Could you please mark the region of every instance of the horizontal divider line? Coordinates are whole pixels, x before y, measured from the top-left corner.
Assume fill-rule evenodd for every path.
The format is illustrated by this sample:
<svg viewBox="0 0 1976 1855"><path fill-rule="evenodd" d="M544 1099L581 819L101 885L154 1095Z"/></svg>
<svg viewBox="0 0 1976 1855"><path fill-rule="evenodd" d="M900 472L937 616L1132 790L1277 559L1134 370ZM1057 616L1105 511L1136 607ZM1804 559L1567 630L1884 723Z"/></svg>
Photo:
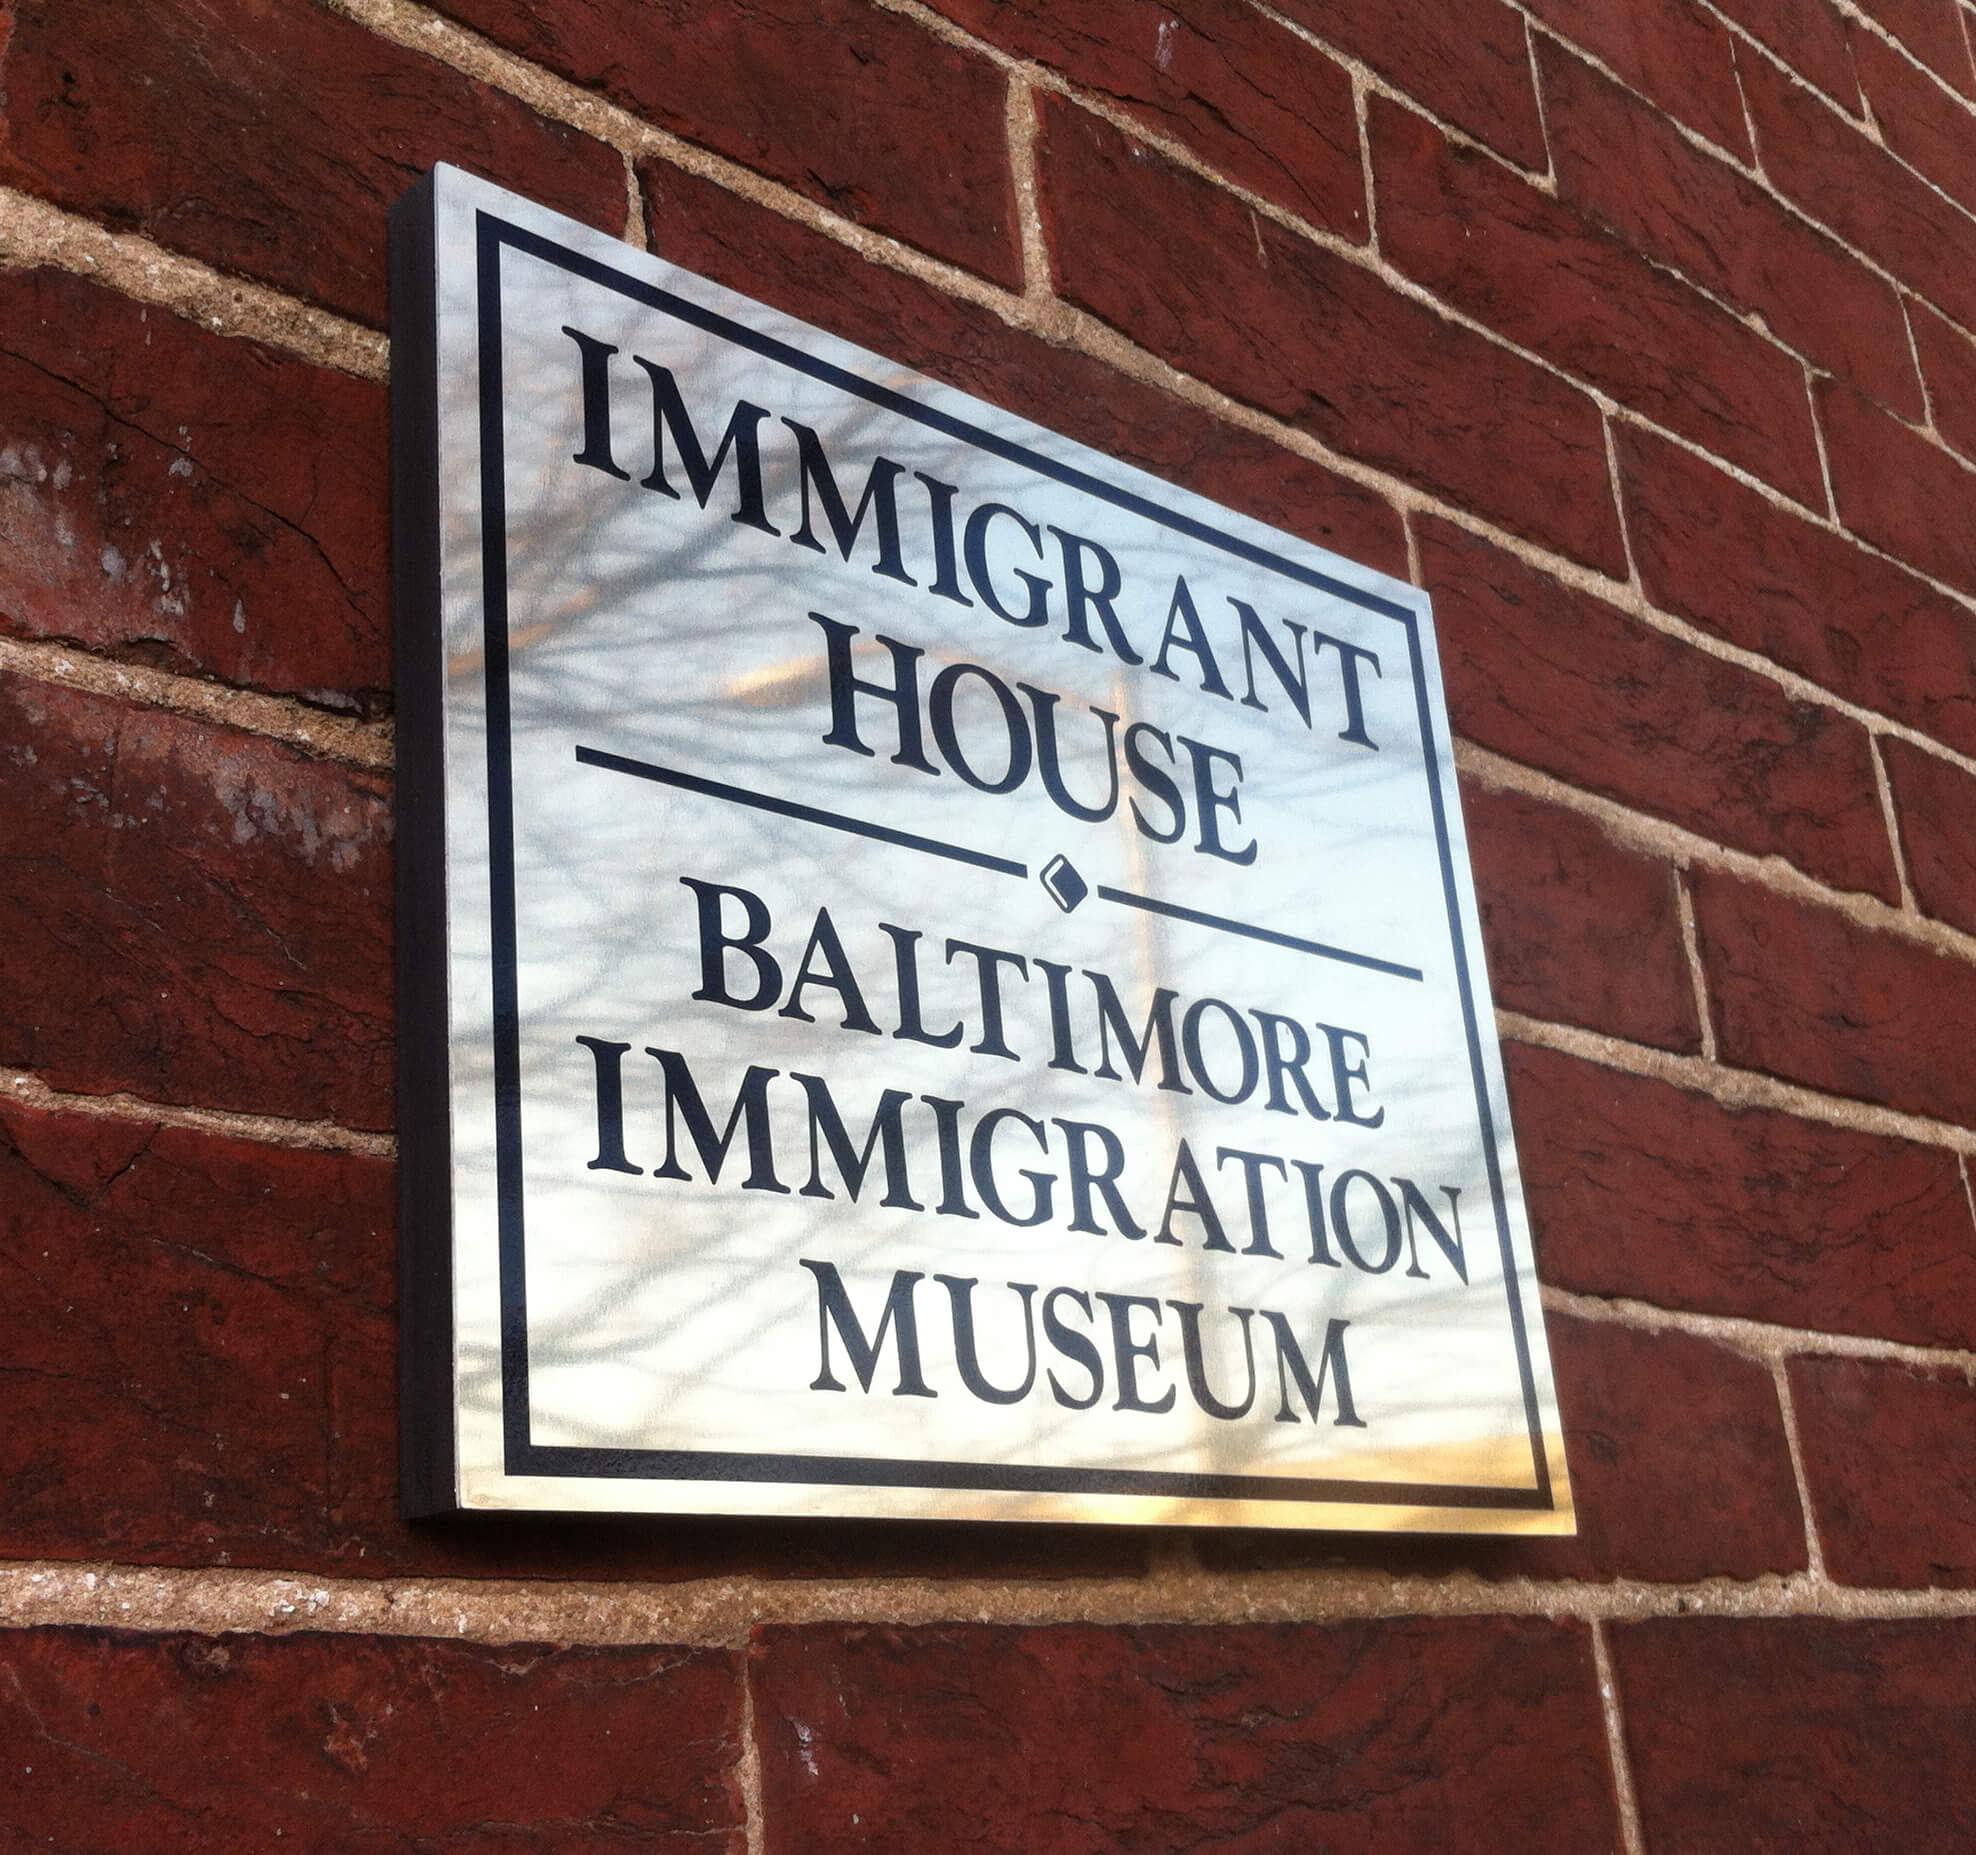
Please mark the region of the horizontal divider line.
<svg viewBox="0 0 1976 1855"><path fill-rule="evenodd" d="M1015 860L872 823L857 818L578 744L574 749L577 762L900 847L1017 877L1028 876L1028 866ZM1421 970L1150 897L1141 896L1100 885L1095 891L1102 899L1223 932L1414 981L1424 979Z"/></svg>
<svg viewBox="0 0 1976 1855"><path fill-rule="evenodd" d="M1095 891L1102 899L1213 929L1418 982L1425 978L1421 969L1346 950L1151 897L1141 896L1100 885Z"/></svg>
<svg viewBox="0 0 1976 1855"><path fill-rule="evenodd" d="M1026 865L1021 862L857 819L847 815L722 783L680 771L578 745L574 754L580 763L670 786L763 811L1020 878L1030 874Z"/></svg>

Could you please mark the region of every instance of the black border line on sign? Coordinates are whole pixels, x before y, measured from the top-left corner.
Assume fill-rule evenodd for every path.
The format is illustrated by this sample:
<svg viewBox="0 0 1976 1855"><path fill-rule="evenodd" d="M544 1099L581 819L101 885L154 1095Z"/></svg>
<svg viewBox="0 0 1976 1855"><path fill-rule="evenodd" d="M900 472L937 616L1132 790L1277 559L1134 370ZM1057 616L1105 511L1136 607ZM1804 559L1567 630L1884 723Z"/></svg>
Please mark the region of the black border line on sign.
<svg viewBox="0 0 1976 1855"><path fill-rule="evenodd" d="M489 859L504 1468L507 1475L595 1479L700 1480L1021 1492L1086 1493L1511 1511L1551 1511L1553 1498L1498 1155L1426 689L1418 625L1413 611L1318 571L856 374L500 217L475 207L481 517L489 807ZM1198 542L1397 622L1407 635L1442 882L1536 1484L1528 1489L1474 1486L708 1451L580 1448L534 1444L530 1439L511 750L508 678L501 292L501 252L504 247Z"/></svg>

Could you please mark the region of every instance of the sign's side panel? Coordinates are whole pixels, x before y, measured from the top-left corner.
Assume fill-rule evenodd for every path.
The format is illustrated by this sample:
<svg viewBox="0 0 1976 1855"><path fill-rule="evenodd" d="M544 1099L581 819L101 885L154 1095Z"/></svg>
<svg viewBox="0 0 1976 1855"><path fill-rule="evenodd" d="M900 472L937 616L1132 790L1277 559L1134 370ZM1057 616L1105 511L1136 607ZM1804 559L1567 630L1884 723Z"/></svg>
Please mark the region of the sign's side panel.
<svg viewBox="0 0 1976 1855"><path fill-rule="evenodd" d="M394 208L390 230L392 368L390 386L393 609L395 683L398 1089L401 1502L408 1516L448 1511L455 1505L451 1177L449 1120L443 731L434 179L429 175Z"/></svg>
<svg viewBox="0 0 1976 1855"><path fill-rule="evenodd" d="M501 1031L513 1014L500 1004L513 958L503 952L511 910L493 905L504 889L507 622L501 445L482 442L503 407L497 276L490 272L482 227L491 190L454 169L436 169L432 220L440 529L438 630L432 648L438 676L444 787L446 1111L450 1147L451 1375L454 1500L460 1508L515 1507L503 1493L513 1450L528 1441L524 1307L520 1305L513 1126L521 1108L510 1068L504 1069Z"/></svg>

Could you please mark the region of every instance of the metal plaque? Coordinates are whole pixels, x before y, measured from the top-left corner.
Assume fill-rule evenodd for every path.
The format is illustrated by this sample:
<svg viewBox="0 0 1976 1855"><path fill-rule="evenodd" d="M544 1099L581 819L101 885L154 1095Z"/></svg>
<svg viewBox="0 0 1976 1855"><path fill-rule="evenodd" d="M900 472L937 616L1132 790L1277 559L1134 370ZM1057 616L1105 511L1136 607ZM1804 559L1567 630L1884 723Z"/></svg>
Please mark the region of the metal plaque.
<svg viewBox="0 0 1976 1855"><path fill-rule="evenodd" d="M444 167L401 203L394 232L393 395L400 676L406 1493L408 1508L772 1513L1536 1533L1571 1531L1571 1510L1425 596Z"/></svg>

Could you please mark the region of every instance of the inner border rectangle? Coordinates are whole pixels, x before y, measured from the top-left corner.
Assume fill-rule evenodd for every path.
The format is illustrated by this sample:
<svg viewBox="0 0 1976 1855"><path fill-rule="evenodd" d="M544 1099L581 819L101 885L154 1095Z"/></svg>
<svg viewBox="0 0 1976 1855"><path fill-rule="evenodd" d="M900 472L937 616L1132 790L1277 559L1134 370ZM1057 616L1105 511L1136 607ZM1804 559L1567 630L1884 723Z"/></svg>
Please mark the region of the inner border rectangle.
<svg viewBox="0 0 1976 1855"><path fill-rule="evenodd" d="M1398 605L870 380L478 208L475 248L484 644L489 792L489 863L504 1465L507 1474L584 1479L709 1480L1352 1504L1519 1511L1555 1509L1470 972L1416 614ZM510 714L500 253L506 247L809 377L1258 567L1354 604L1404 627L1415 691L1426 781L1534 1476L1532 1489L1267 1476L1243 1476L730 1452L551 1447L530 1440Z"/></svg>

